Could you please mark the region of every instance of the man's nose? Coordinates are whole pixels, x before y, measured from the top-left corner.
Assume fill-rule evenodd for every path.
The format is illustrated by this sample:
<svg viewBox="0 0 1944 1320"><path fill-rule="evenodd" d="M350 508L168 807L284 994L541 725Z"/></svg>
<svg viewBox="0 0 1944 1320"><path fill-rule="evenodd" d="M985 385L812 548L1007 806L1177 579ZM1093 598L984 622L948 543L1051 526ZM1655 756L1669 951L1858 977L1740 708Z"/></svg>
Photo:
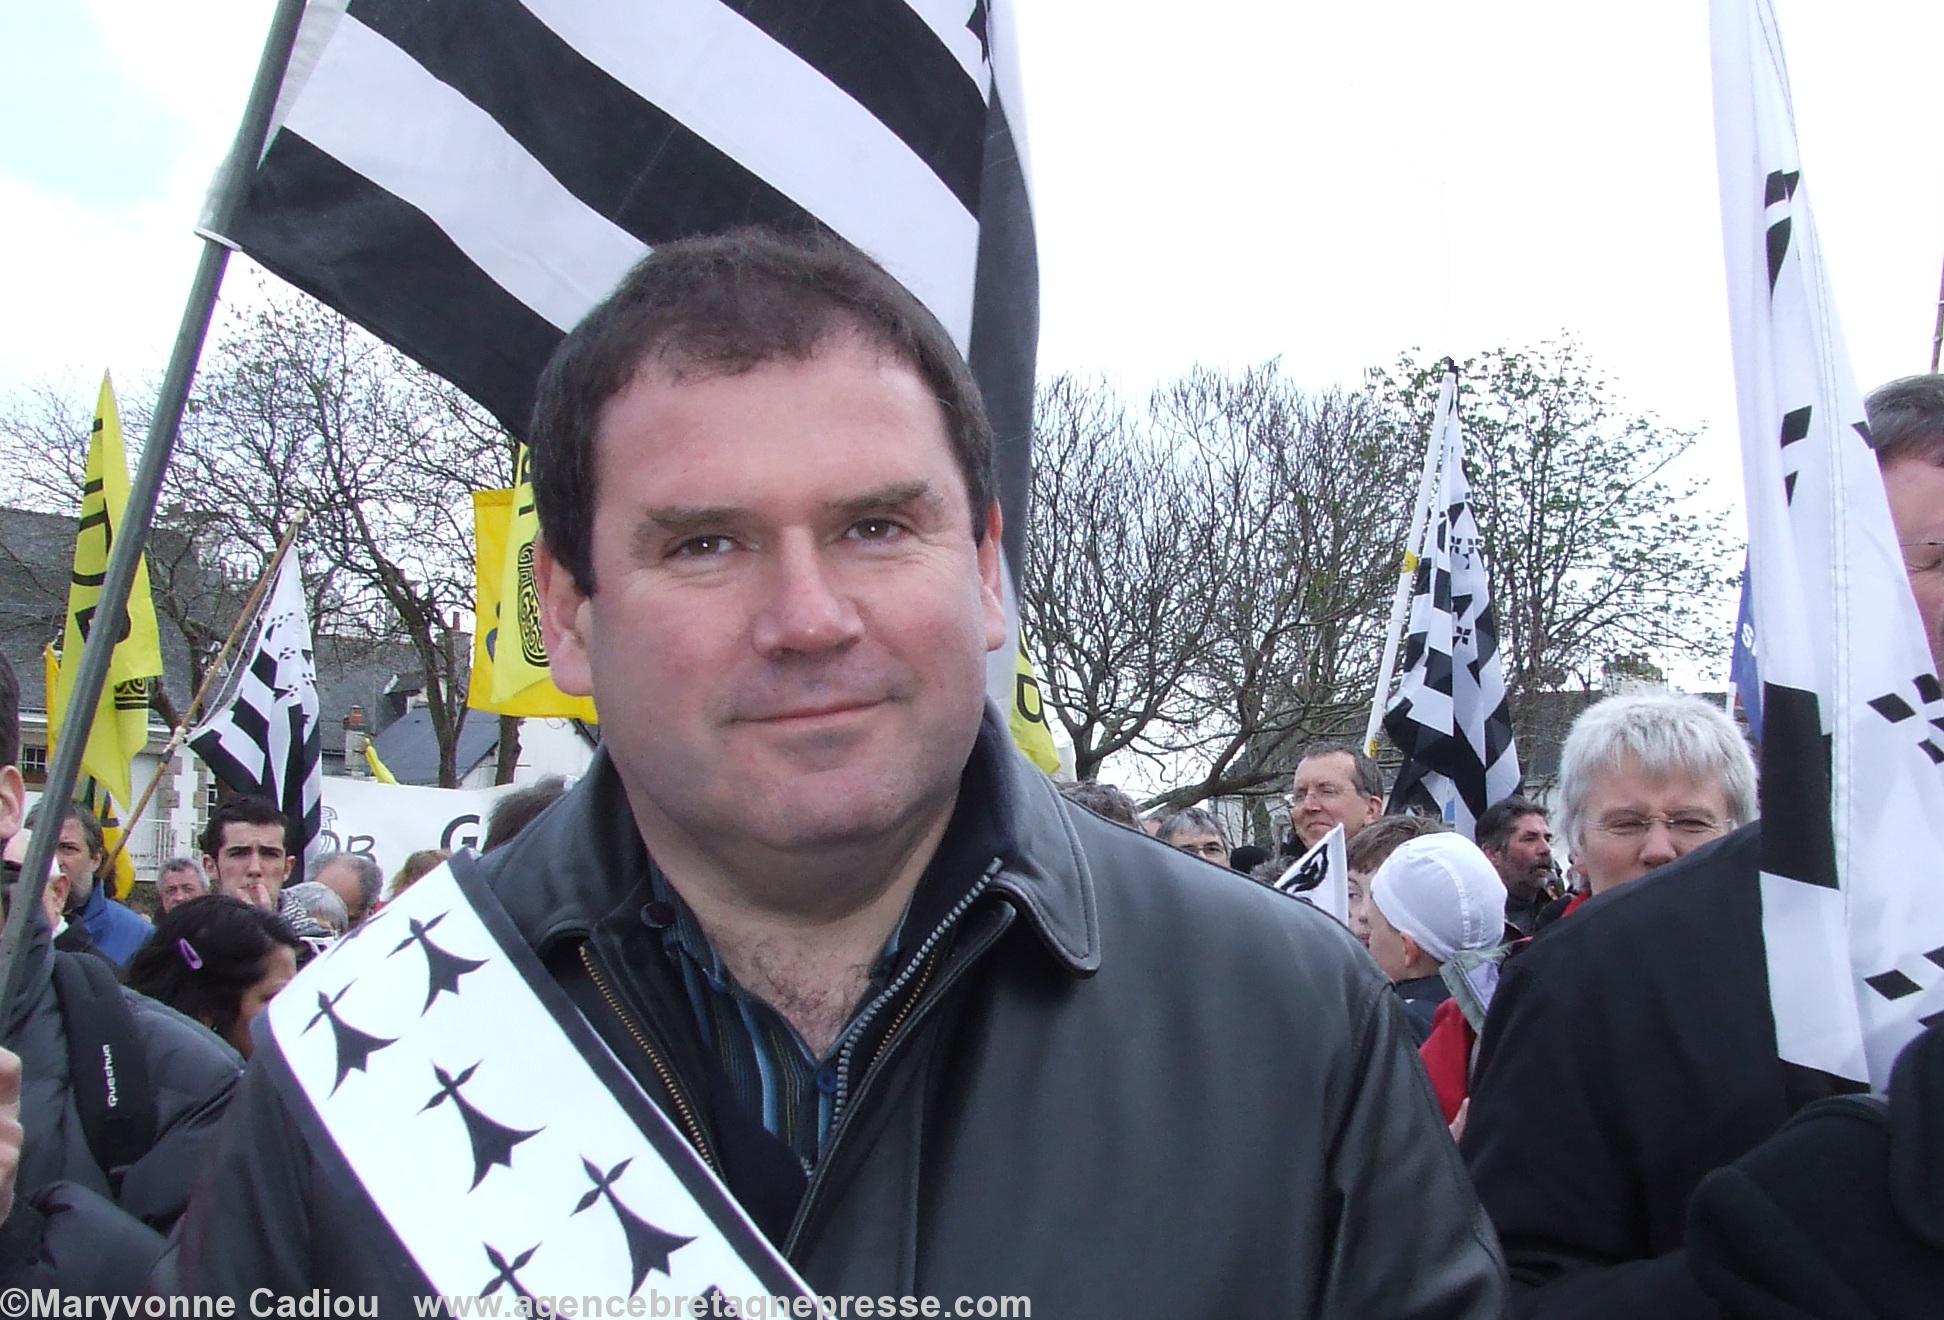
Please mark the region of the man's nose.
<svg viewBox="0 0 1944 1320"><path fill-rule="evenodd" d="M806 542L781 544L765 576L763 600L754 621L753 639L758 651L770 658L790 654L813 654L847 646L863 634L860 614L818 547Z"/></svg>
<svg viewBox="0 0 1944 1320"><path fill-rule="evenodd" d="M1653 820L1648 823L1648 830L1642 841L1639 857L1641 862L1650 867L1656 867L1673 861L1682 854L1671 827L1664 821Z"/></svg>

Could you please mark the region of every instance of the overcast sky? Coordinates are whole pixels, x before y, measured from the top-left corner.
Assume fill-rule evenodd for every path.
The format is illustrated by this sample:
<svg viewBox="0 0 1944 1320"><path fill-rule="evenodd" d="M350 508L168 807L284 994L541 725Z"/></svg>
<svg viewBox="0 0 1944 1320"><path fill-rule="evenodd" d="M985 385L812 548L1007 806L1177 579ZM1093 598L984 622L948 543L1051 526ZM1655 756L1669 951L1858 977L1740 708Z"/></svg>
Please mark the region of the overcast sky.
<svg viewBox="0 0 1944 1320"><path fill-rule="evenodd" d="M1134 388L1198 362L1240 364L1278 355L1304 384L1354 383L1363 367L1411 347L1457 355L1573 331L1633 406L1708 432L1698 466L1725 507L1739 499L1703 0L1645 0L1597 7L1554 0L1129 3L1125 0L1032 0L1021 6L1020 39L1042 270L1042 370L1106 370ZM68 377L86 397L103 365L131 383L159 373L198 252L188 228L235 124L271 10L269 0L33 0L0 6L0 248L8 254L0 335L0 393L42 376ZM1793 79L1804 166L1860 384L1925 369L1944 256L1944 176L1936 62L1944 47L1944 5L1932 0L1776 0Z"/></svg>

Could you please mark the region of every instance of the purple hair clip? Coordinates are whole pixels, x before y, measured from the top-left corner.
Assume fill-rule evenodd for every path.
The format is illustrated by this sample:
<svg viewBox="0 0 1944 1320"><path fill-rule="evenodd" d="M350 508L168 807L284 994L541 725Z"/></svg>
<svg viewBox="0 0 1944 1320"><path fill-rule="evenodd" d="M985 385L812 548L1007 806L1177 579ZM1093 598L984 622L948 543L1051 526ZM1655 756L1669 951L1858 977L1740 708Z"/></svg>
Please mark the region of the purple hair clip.
<svg viewBox="0 0 1944 1320"><path fill-rule="evenodd" d="M178 939L177 944L179 952L183 960L191 970L201 970L204 965L202 959L193 946L185 939Z"/></svg>

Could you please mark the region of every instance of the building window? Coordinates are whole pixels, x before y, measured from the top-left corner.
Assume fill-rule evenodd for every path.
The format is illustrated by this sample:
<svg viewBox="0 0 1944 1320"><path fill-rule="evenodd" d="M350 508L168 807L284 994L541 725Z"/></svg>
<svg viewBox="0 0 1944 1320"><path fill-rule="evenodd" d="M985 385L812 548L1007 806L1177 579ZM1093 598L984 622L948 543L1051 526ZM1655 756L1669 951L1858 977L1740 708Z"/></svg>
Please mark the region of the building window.
<svg viewBox="0 0 1944 1320"><path fill-rule="evenodd" d="M18 758L18 768L26 785L35 786L45 784L47 772L47 751L46 747L22 746Z"/></svg>

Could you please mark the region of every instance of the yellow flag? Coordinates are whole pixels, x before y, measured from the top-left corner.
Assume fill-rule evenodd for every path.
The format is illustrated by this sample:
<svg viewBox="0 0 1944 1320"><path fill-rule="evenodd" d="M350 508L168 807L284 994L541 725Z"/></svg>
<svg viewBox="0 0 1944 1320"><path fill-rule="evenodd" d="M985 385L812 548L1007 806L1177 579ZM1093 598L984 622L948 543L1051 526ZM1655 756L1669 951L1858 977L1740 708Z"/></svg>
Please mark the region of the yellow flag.
<svg viewBox="0 0 1944 1320"><path fill-rule="evenodd" d="M468 705L473 709L512 716L573 718L592 723L598 720L592 699L564 694L551 681L539 629L537 588L532 584L531 555L538 524L531 511L531 484L526 481L512 490L474 492L476 551L476 622ZM529 529L523 542L515 539L522 520L515 516L515 496L524 491ZM510 561L514 603L502 613ZM526 476L525 452L523 448L516 475Z"/></svg>
<svg viewBox="0 0 1944 1320"><path fill-rule="evenodd" d="M398 782L393 774L378 756L373 742L367 740L364 749L364 755L367 765L376 781L383 784L397 784Z"/></svg>
<svg viewBox="0 0 1944 1320"><path fill-rule="evenodd" d="M111 381L104 375L92 430L69 596L62 665L49 700L50 752L67 714L83 648L99 606L111 547L124 518L129 486L123 440ZM117 801L131 801L131 762L147 742L149 681L163 673L158 630L145 561L138 565L128 601L128 618L111 658L107 679L82 758L82 768L102 784Z"/></svg>
<svg viewBox="0 0 1944 1320"><path fill-rule="evenodd" d="M1043 695L1022 638L1017 656L1014 699L1010 715L1010 728L1015 741L1028 758L1049 775L1059 770L1059 760L1045 712Z"/></svg>

